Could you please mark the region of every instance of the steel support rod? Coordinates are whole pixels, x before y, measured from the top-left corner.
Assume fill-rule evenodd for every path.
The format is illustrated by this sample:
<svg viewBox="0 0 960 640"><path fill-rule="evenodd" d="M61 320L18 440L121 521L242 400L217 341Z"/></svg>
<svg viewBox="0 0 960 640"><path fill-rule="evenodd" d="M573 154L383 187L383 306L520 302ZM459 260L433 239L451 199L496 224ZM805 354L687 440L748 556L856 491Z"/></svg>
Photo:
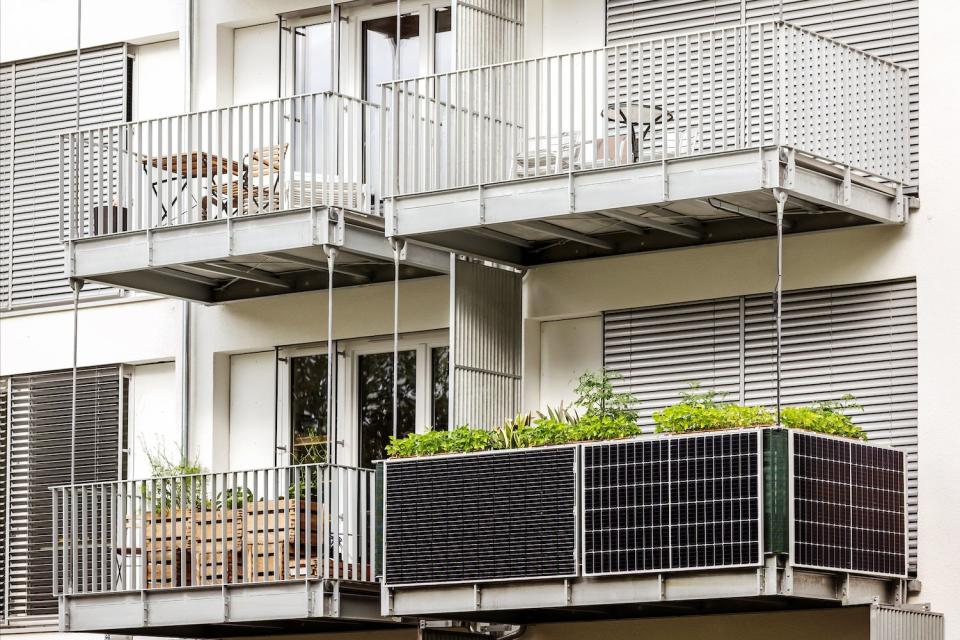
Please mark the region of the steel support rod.
<svg viewBox="0 0 960 640"><path fill-rule="evenodd" d="M76 443L77 401L78 363L78 326L79 304L79 294L85 282L81 279L71 278L70 283L73 294L72 352L71 410L70 457L70 484L75 485L76 465Z"/></svg>
<svg viewBox="0 0 960 640"><path fill-rule="evenodd" d="M777 271L775 297L776 373L776 416L778 425L781 420L782 390L782 343L783 339L782 322L783 264L783 248L784 210L787 199L787 193L779 189L774 189L774 197L777 205L776 224L777 233L776 238L776 267Z"/></svg>
<svg viewBox="0 0 960 640"><path fill-rule="evenodd" d="M400 259L402 244L400 240L391 240L394 256L394 288L393 311L393 368L392 393L393 399L392 422L392 432L394 437L398 437L398 391L399 369L398 353L399 349L399 287Z"/></svg>
<svg viewBox="0 0 960 640"><path fill-rule="evenodd" d="M335 246L325 245L324 250L327 257L327 272L328 276L327 293L327 366L326 400L327 426L327 460L329 464L337 464L337 441L336 424L333 413L334 382L336 354L334 348L334 334L333 330L334 312L334 303L333 299L334 287L334 276L335 262L338 250ZM293 447L291 442L291 452Z"/></svg>

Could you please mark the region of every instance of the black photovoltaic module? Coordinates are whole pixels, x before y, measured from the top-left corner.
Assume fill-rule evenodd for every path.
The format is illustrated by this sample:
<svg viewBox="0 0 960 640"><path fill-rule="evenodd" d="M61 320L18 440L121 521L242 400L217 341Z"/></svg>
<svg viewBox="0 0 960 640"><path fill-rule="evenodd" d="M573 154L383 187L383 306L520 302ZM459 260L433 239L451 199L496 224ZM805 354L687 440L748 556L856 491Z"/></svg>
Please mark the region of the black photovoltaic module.
<svg viewBox="0 0 960 640"><path fill-rule="evenodd" d="M896 576L906 574L905 523L905 468L902 451L793 431L793 494L794 518L793 527L794 565Z"/></svg>
<svg viewBox="0 0 960 640"><path fill-rule="evenodd" d="M584 446L584 468L584 571L585 575L755 565L761 562L760 445L758 430L616 442Z"/></svg>
<svg viewBox="0 0 960 640"><path fill-rule="evenodd" d="M386 464L385 581L387 585L503 580L513 578L572 576L576 573L575 548L576 446L393 461Z"/></svg>

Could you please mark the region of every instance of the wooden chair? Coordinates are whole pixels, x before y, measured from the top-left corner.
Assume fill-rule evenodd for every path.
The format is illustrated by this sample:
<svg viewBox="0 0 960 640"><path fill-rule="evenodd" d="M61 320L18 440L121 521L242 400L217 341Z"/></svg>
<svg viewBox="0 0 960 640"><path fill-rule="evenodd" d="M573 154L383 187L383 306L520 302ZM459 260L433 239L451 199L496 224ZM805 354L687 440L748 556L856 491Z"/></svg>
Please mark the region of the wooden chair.
<svg viewBox="0 0 960 640"><path fill-rule="evenodd" d="M241 179L228 181L216 186L213 193L203 197L201 204L203 219L207 218L211 208L229 213L228 209L246 214L276 211L279 207L281 183L280 178L289 144L283 144L255 150L243 158L243 167Z"/></svg>

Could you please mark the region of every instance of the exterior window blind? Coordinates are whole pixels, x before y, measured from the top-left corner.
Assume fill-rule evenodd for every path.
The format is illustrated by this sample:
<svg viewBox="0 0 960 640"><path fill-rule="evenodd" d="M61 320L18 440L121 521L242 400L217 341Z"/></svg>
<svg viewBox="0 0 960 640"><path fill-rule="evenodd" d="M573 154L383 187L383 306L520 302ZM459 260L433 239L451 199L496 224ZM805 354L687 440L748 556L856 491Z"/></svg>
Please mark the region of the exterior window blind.
<svg viewBox="0 0 960 640"><path fill-rule="evenodd" d="M904 66L910 70L911 92L911 176L915 185L918 178L919 108L919 0L606 0L606 38L609 45L636 39L707 29L716 26L730 26L742 23L782 19Z"/></svg>
<svg viewBox="0 0 960 640"><path fill-rule="evenodd" d="M69 297L71 291L65 274L64 251L61 242L61 217L59 197L60 163L59 134L77 128L77 61L75 53L42 59L12 63L0 69L0 186L0 308L4 308L61 301ZM126 48L123 44L81 53L80 70L79 127L86 127L121 122L126 118L127 88ZM104 289L91 283L84 291Z"/></svg>
<svg viewBox="0 0 960 640"><path fill-rule="evenodd" d="M29 616L57 615L58 606L53 596L51 535L52 501L50 487L70 483L71 370L10 377L9 470L9 545L7 582L9 620ZM119 479L123 470L121 453L126 446L126 395L119 366L79 369L77 391L76 456L76 483L109 481Z"/></svg>
<svg viewBox="0 0 960 640"><path fill-rule="evenodd" d="M850 414L854 421L867 432L870 440L905 449L908 467L908 506L911 568L916 569L918 470L916 285L913 279L787 292L783 296L783 331L782 398L785 405L804 405L852 394L864 410ZM604 314L604 366L622 375L616 386L637 396L643 425L652 425L651 412L679 400L679 394L691 382L699 382L703 388L727 392L727 400L771 407L775 405L775 331L772 295L764 294L736 298L612 312Z"/></svg>
<svg viewBox="0 0 960 640"><path fill-rule="evenodd" d="M6 580L7 572L7 509L9 505L9 484L8 480L9 468L8 451L9 405L9 387L7 378L0 378L0 626L7 620Z"/></svg>

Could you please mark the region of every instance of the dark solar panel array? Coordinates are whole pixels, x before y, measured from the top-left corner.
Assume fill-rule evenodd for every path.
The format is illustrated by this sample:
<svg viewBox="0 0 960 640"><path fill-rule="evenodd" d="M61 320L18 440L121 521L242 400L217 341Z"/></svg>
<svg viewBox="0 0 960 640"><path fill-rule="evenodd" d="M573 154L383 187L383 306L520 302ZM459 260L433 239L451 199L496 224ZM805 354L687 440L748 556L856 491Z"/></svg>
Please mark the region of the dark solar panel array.
<svg viewBox="0 0 960 640"><path fill-rule="evenodd" d="M900 576L906 573L905 538L906 534L904 457L901 451L850 441L794 432L793 490L794 510L794 563L805 566Z"/></svg>
<svg viewBox="0 0 960 640"><path fill-rule="evenodd" d="M760 564L760 451L756 430L589 445L584 448L584 572L589 575Z"/></svg>
<svg viewBox="0 0 960 640"><path fill-rule="evenodd" d="M575 552L576 448L567 447L389 462L386 467L385 583L389 585L480 581L573 575L576 571Z"/></svg>

